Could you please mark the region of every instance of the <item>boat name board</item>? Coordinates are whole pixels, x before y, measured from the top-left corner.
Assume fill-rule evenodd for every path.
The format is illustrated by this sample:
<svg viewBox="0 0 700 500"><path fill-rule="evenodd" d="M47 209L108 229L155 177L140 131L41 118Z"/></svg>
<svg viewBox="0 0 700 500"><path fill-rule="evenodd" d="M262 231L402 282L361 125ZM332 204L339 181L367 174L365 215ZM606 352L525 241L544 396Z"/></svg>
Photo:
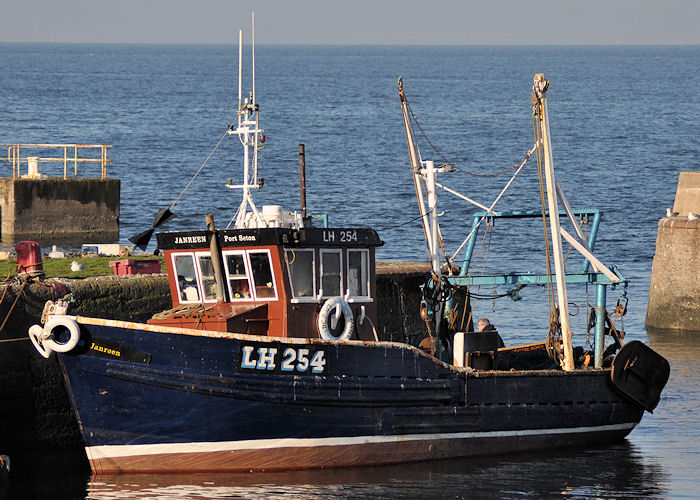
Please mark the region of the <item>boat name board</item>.
<svg viewBox="0 0 700 500"><path fill-rule="evenodd" d="M325 350L311 347L272 347L268 345L254 344L245 344L241 346L239 370L247 372L251 371L275 374L302 374L315 375L324 373L326 366Z"/></svg>
<svg viewBox="0 0 700 500"><path fill-rule="evenodd" d="M223 234L224 243L238 243L242 242L247 243L255 242L257 239L255 235L249 234L237 234L231 235L227 234Z"/></svg>
<svg viewBox="0 0 700 500"><path fill-rule="evenodd" d="M301 229L279 228L269 228L222 230L217 231L217 237L222 248L237 246L283 245L288 246L324 246L328 245L356 247L380 246L384 244L373 229L367 228L317 228L310 227ZM165 250L178 249L189 249L208 248L210 235L205 231L174 231L157 234L158 248Z"/></svg>
<svg viewBox="0 0 700 500"><path fill-rule="evenodd" d="M179 245L184 244L202 243L206 243L206 236L202 235L195 236L181 236L175 237L175 244Z"/></svg>
<svg viewBox="0 0 700 500"><path fill-rule="evenodd" d="M344 243L353 243L358 241L358 236L356 230L324 230L322 234L323 234L323 243L333 243L337 242Z"/></svg>
<svg viewBox="0 0 700 500"><path fill-rule="evenodd" d="M92 336L88 341L81 340L78 347L78 351L88 356L134 363L146 364L150 364L151 358L151 354L139 350L111 339Z"/></svg>

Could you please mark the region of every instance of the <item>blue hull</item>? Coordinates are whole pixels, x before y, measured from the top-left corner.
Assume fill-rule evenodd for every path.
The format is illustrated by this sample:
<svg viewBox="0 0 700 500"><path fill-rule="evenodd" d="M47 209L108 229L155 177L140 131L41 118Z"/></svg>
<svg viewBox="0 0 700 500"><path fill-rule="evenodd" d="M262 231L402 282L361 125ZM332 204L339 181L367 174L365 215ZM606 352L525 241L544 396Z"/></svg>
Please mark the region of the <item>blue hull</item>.
<svg viewBox="0 0 700 500"><path fill-rule="evenodd" d="M346 466L498 453L508 451L586 443L625 437L640 420L643 410L618 395L610 385L610 370L563 372L558 370L472 373L441 362L408 345L395 343L331 342L306 339L279 339L209 332L210 336L160 327L80 317L81 343L73 352L59 356L93 469L98 471L237 470Z"/></svg>

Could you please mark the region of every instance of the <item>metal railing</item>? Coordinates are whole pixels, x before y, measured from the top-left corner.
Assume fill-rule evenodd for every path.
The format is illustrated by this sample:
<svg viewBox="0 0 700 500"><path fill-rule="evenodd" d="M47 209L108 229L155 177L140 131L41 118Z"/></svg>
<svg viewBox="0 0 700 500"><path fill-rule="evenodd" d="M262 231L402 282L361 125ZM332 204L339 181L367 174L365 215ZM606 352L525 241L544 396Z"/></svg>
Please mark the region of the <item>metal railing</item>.
<svg viewBox="0 0 700 500"><path fill-rule="evenodd" d="M99 163L101 167L101 179L107 179L107 164L113 160L107 158L107 149L112 145L70 144L1 144L8 147L8 154L7 159L12 165L13 172L12 179L21 178L21 164L26 162L28 174L24 177L33 178L41 177L38 171L38 163L63 163L63 179L68 179L68 167L71 163L74 168L74 176L78 178L78 163ZM99 149L100 157L83 157L78 155L81 149ZM40 156L48 151L49 155L56 150L62 150L63 156Z"/></svg>

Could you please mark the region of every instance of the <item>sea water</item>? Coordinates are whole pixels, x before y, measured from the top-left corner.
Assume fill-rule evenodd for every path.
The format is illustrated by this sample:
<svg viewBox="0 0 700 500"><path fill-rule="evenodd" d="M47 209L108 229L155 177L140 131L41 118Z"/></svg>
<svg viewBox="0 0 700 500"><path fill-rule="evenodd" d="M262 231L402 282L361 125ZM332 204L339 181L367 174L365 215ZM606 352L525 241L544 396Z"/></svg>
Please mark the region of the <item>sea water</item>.
<svg viewBox="0 0 700 500"><path fill-rule="evenodd" d="M24 498L211 498L508 497L696 497L700 484L698 358L700 354L700 333L645 332L644 324L657 222L673 204L679 171L698 170L700 126L700 47L381 47L261 46L256 51L256 96L267 141L259 155L264 188L254 194L257 205L279 204L290 210L299 209L297 145L306 144L308 211L328 214L333 226L374 226L386 244L377 250L379 260L427 260L411 176L397 92L397 77L403 76L423 159L458 165L457 171L440 175L439 181L489 206L514 171L494 177L475 177L464 172L490 174L518 164L533 144L530 99L533 75L542 72L551 82L548 98L554 165L561 185L574 209L598 208L605 213L594 251L604 263L617 265L631 284L608 292L608 305L629 296L629 313L622 319L627 338L647 342L671 362L671 379L654 414L648 414L624 442L606 446L478 459L339 470L252 474L151 475L94 477L60 467L60 474L41 474L41 481L17 479ZM158 209L171 207L237 116L237 49L225 46L0 44L0 143L73 143L110 144L108 176L121 178L120 242L150 227ZM202 229L206 213L213 213L218 227L226 227L240 201L240 192L225 188L226 180L242 181L242 147L235 136L226 137L172 210L178 217L161 229ZM545 271L542 224L536 220L517 226L500 219L486 238L480 233L478 271ZM476 301L475 314L491 318L508 344L543 340L548 326L547 294L541 287L522 289L522 300L486 298ZM441 233L451 256L470 230L474 207L447 193L439 194ZM496 207L502 210L540 208L539 185L533 156ZM594 289L571 290L575 343L585 345L587 305L594 304ZM243 97L251 90L249 47L245 47ZM79 166L81 176L99 176L96 166ZM50 175L62 175L62 165L40 165ZM484 296L502 293L504 288L481 287ZM567 267L580 265L573 254L568 256ZM69 242L54 242L69 250ZM4 177L12 174L6 162Z"/></svg>

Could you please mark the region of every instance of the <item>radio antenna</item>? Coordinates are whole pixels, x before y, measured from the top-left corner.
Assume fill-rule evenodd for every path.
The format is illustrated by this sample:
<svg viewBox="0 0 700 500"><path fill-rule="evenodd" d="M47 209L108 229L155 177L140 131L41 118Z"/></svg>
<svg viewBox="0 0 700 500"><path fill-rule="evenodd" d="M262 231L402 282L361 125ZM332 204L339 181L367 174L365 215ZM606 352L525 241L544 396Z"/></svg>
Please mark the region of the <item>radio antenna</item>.
<svg viewBox="0 0 700 500"><path fill-rule="evenodd" d="M255 104L256 100L255 85L255 21L254 10L251 14L252 16L252 104Z"/></svg>
<svg viewBox="0 0 700 500"><path fill-rule="evenodd" d="M238 66L238 106L237 111L240 111L242 102L242 34L243 34L242 30L239 30L239 43ZM240 113L238 113L238 123L240 127Z"/></svg>
<svg viewBox="0 0 700 500"><path fill-rule="evenodd" d="M262 188L262 179L258 179L258 152L260 145L264 140L263 130L259 128L259 111L258 106L255 102L255 75L254 52L254 24L253 24L252 47L253 45L252 89L244 99L242 92L242 59L243 53L242 30L239 31L239 49L238 98L237 124L232 124L226 133L238 136L243 147L243 183L234 185L230 178L226 185L232 189L241 189L243 194L241 204L227 227L233 224L236 229L248 227L266 227L267 225L254 203L251 190ZM251 21L254 23L254 14Z"/></svg>

